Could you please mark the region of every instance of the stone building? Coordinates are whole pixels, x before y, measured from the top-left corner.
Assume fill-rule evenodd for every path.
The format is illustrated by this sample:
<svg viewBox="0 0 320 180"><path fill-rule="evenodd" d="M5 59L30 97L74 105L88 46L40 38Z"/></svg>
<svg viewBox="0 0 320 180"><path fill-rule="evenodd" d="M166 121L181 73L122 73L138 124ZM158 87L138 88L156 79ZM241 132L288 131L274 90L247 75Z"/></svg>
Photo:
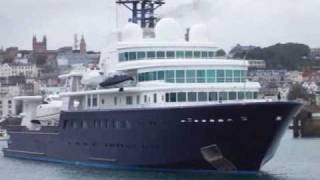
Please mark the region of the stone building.
<svg viewBox="0 0 320 180"><path fill-rule="evenodd" d="M86 43L84 37L84 36L81 37L80 46L80 54L86 54Z"/></svg>
<svg viewBox="0 0 320 180"><path fill-rule="evenodd" d="M33 40L32 47L33 53L46 53L47 51L47 40L46 36L44 36L42 41L37 41L37 37L35 36L33 36Z"/></svg>

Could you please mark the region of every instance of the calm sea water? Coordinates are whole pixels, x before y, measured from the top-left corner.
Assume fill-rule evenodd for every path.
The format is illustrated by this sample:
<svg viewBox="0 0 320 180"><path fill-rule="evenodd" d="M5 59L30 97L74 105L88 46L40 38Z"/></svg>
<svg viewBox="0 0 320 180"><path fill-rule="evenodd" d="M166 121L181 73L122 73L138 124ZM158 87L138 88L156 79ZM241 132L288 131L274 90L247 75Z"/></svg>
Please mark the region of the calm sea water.
<svg viewBox="0 0 320 180"><path fill-rule="evenodd" d="M110 170L104 169L98 169L75 166L24 160L5 158L0 153L0 180L68 180L72 179L81 180L128 180L126 179L144 180L157 179L155 180L170 179L193 180L199 179L222 180L307 180L320 179L320 139L293 139L291 132L287 132L283 139L279 149L276 155L267 165L263 167L262 172L257 174L230 174L208 173L180 172L161 172L139 171ZM2 148L5 144L0 141L0 145Z"/></svg>

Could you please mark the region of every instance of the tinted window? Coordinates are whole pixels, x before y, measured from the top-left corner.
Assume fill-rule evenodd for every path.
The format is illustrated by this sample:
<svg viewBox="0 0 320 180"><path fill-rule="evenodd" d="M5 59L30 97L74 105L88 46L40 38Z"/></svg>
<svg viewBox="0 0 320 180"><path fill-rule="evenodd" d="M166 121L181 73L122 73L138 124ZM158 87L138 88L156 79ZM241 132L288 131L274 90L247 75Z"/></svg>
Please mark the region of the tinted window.
<svg viewBox="0 0 320 180"><path fill-rule="evenodd" d="M97 95L92 95L92 106L95 107L97 106Z"/></svg>
<svg viewBox="0 0 320 180"><path fill-rule="evenodd" d="M211 51L209 52L208 53L209 58L213 58L214 56L214 52Z"/></svg>
<svg viewBox="0 0 320 180"><path fill-rule="evenodd" d="M162 59L165 58L165 52L163 51L158 51L157 53L157 57L158 59Z"/></svg>
<svg viewBox="0 0 320 180"><path fill-rule="evenodd" d="M166 98L165 96L166 100L165 98L166 102L170 102L170 94L168 93L166 93Z"/></svg>
<svg viewBox="0 0 320 180"><path fill-rule="evenodd" d="M133 104L133 100L132 96L127 96L126 99L126 104L128 105L132 105Z"/></svg>
<svg viewBox="0 0 320 180"><path fill-rule="evenodd" d="M129 59L129 53L127 52L124 53L125 59L123 60L128 61Z"/></svg>
<svg viewBox="0 0 320 180"><path fill-rule="evenodd" d="M155 94L154 93L153 98L154 103L157 103L157 94Z"/></svg>
<svg viewBox="0 0 320 180"><path fill-rule="evenodd" d="M129 60L136 60L137 59L137 55L136 52L129 52Z"/></svg>
<svg viewBox="0 0 320 180"><path fill-rule="evenodd" d="M153 51L149 51L148 53L147 51L147 55L148 59L154 59L155 57L155 52Z"/></svg>
<svg viewBox="0 0 320 180"><path fill-rule="evenodd" d="M186 51L185 53L185 57L188 58L192 58L193 56L193 52L191 51Z"/></svg>
<svg viewBox="0 0 320 180"><path fill-rule="evenodd" d="M199 51L195 51L194 54L194 58L200 58L201 56L201 52Z"/></svg>
<svg viewBox="0 0 320 180"><path fill-rule="evenodd" d="M159 71L158 74L158 80L164 80L165 78L165 77L164 73L165 75L164 71Z"/></svg>
<svg viewBox="0 0 320 180"><path fill-rule="evenodd" d="M140 95L136 96L136 103L139 104L140 104L140 96L138 96Z"/></svg>
<svg viewBox="0 0 320 180"><path fill-rule="evenodd" d="M233 74L234 76L234 82L240 82L241 80L241 71L239 70L234 70Z"/></svg>
<svg viewBox="0 0 320 180"><path fill-rule="evenodd" d="M91 97L92 96L88 95L87 100L87 106L90 107L91 107Z"/></svg>
<svg viewBox="0 0 320 180"><path fill-rule="evenodd" d="M196 71L194 70L187 70L186 73L186 79L187 83L195 83L196 81Z"/></svg>
<svg viewBox="0 0 320 180"><path fill-rule="evenodd" d="M208 52L206 51L205 51L201 52L202 59L203 58L207 58L208 56Z"/></svg>
<svg viewBox="0 0 320 180"><path fill-rule="evenodd" d="M215 71L216 70L207 70L207 81L210 82L215 82L215 76L216 78Z"/></svg>
<svg viewBox="0 0 320 180"><path fill-rule="evenodd" d="M246 99L253 99L253 92L246 92Z"/></svg>
<svg viewBox="0 0 320 180"><path fill-rule="evenodd" d="M178 98L178 102L185 102L186 100L186 93L184 92L181 92L177 93Z"/></svg>
<svg viewBox="0 0 320 180"><path fill-rule="evenodd" d="M173 71L166 71L166 81L169 82L174 83L175 81L175 71L171 70Z"/></svg>
<svg viewBox="0 0 320 180"><path fill-rule="evenodd" d="M224 70L217 70L217 82L224 82L225 72Z"/></svg>
<svg viewBox="0 0 320 180"><path fill-rule="evenodd" d="M209 101L217 101L218 98L216 97L218 96L217 92L209 92Z"/></svg>
<svg viewBox="0 0 320 180"><path fill-rule="evenodd" d="M177 51L176 53L176 57L179 58L185 58L185 52L183 51Z"/></svg>
<svg viewBox="0 0 320 180"><path fill-rule="evenodd" d="M197 93L195 92L188 92L188 100L189 102L193 102L197 101Z"/></svg>
<svg viewBox="0 0 320 180"><path fill-rule="evenodd" d="M124 53L119 53L119 61L121 62L127 60L124 58L126 58Z"/></svg>
<svg viewBox="0 0 320 180"><path fill-rule="evenodd" d="M139 52L137 53L138 59L145 59L146 55L146 53L144 52Z"/></svg>
<svg viewBox="0 0 320 180"><path fill-rule="evenodd" d="M205 81L205 70L197 70L197 82L200 83L204 83Z"/></svg>
<svg viewBox="0 0 320 180"><path fill-rule="evenodd" d="M183 70L177 70L176 73L176 82L179 83L184 83L185 81L185 71Z"/></svg>
<svg viewBox="0 0 320 180"><path fill-rule="evenodd" d="M226 82L232 82L233 80L233 71L231 70L226 70Z"/></svg>
<svg viewBox="0 0 320 180"><path fill-rule="evenodd" d="M238 92L238 99L241 100L245 99L245 95L244 92Z"/></svg>
<svg viewBox="0 0 320 180"><path fill-rule="evenodd" d="M237 94L236 92L229 92L229 100L236 100L237 96L236 98Z"/></svg>
<svg viewBox="0 0 320 180"><path fill-rule="evenodd" d="M208 97L207 99L207 93L205 92L199 92L198 95L198 101L207 101Z"/></svg>
<svg viewBox="0 0 320 180"><path fill-rule="evenodd" d="M175 52L173 51L167 51L166 54L167 58L175 58Z"/></svg>
<svg viewBox="0 0 320 180"><path fill-rule="evenodd" d="M227 100L228 98L228 93L226 92L220 92L219 95L219 100Z"/></svg>
<svg viewBox="0 0 320 180"><path fill-rule="evenodd" d="M170 93L170 102L176 102L177 100L176 93Z"/></svg>

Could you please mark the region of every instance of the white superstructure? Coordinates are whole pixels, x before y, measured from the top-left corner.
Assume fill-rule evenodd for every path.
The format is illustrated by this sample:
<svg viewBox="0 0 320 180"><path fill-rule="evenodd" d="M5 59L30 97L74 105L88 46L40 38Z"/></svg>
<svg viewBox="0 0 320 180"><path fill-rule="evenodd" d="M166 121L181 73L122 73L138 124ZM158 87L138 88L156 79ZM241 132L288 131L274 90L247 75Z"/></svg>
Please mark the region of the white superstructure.
<svg viewBox="0 0 320 180"><path fill-rule="evenodd" d="M228 59L225 57L217 57L218 48L213 43L209 41L207 27L202 24L198 24L191 27L189 37L190 41L184 40L184 33L180 25L174 19L168 18L164 18L159 22L155 28L155 38L143 37L143 31L138 25L130 23L124 27L114 48L102 55L102 62L103 66L100 73L95 70L83 73L81 82L85 84L81 90L62 93L61 96L63 100L63 110L111 109L122 108L138 108L197 105L216 103L230 103L252 101L256 101L260 85L256 82L249 82L247 79L248 62L243 60ZM123 82L101 87L99 83L111 81L112 77L116 79L117 74L125 75L133 78L133 81ZM74 80L75 76L67 76L70 82L80 82Z"/></svg>

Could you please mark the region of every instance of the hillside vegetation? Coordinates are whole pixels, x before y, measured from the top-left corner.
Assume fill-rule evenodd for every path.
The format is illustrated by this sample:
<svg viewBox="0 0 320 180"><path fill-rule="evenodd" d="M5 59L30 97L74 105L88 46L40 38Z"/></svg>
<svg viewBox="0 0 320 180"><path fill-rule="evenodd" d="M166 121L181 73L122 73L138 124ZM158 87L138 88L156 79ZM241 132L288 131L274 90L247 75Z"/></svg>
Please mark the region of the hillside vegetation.
<svg viewBox="0 0 320 180"><path fill-rule="evenodd" d="M310 61L308 57L310 53L310 48L306 45L302 44L292 43L280 44L280 43L265 48L257 47L253 49L248 52L235 54L234 57L236 58L249 59L262 59L266 61L267 68L270 69L281 69L296 70L300 70L305 67L308 67L311 62Z"/></svg>

